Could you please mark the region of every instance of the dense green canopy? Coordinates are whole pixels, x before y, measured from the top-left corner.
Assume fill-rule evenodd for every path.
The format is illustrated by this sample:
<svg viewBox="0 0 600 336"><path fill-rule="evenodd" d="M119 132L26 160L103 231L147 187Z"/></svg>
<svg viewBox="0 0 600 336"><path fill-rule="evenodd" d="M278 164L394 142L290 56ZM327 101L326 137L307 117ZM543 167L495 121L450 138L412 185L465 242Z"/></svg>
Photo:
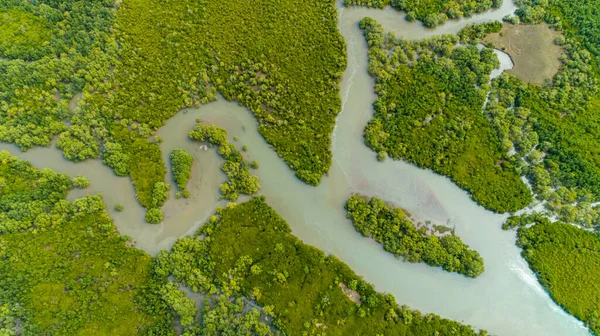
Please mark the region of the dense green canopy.
<svg viewBox="0 0 600 336"><path fill-rule="evenodd" d="M498 59L490 48L478 50L475 45L457 46L458 36L446 35L419 41L412 41L396 38L393 33L385 34L381 26L371 18L365 18L359 23L369 46L369 71L376 79L375 91L378 95L374 105L374 116L364 130L365 143L382 157L386 154L395 159L402 159L447 176L460 186L470 192L474 200L487 208L497 212L515 211L528 205L532 200L530 192L519 177L514 161L502 146L489 121L481 112L484 105L491 70L498 66Z"/></svg>
<svg viewBox="0 0 600 336"><path fill-rule="evenodd" d="M483 12L491 8L500 8L504 0L408 0L344 0L345 5L358 5L379 8L383 8L389 5L397 10L407 12L405 19L411 21L416 19L422 21L423 25L429 28L433 28L440 24L444 24L449 19L458 19L464 17L469 17L474 14Z"/></svg>
<svg viewBox="0 0 600 336"><path fill-rule="evenodd" d="M290 233L289 225L261 198L252 199L248 202L221 209L192 237L181 238L173 246L170 252L162 251L157 256L157 273L166 276L171 275L193 290L213 294L220 293L251 298L262 307L265 313L274 317L274 325L284 333L292 335L319 333L326 327L327 335L420 335L478 335L471 328L432 314L423 315L418 311L396 305L394 297L376 292L371 285L360 278L346 265L333 256L326 256L322 251L303 243Z"/></svg>
<svg viewBox="0 0 600 336"><path fill-rule="evenodd" d="M347 216L351 219L356 230L365 236L374 238L378 243L382 244L385 250L410 262L423 262L432 266L440 266L447 271L460 273L470 277L478 277L484 270L483 260L478 252L470 249L468 245L464 244L459 237L453 234L438 236L433 232L428 235L426 226L418 228L411 221L403 209L389 206L380 199L373 197L369 199L354 194L347 202L345 206L348 212Z"/></svg>

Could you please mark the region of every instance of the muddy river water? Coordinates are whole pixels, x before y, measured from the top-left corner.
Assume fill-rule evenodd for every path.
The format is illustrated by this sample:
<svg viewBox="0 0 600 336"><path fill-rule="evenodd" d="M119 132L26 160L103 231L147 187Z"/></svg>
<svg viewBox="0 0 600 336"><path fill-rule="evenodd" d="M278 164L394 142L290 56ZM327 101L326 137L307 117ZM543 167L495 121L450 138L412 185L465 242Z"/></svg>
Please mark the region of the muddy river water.
<svg viewBox="0 0 600 336"><path fill-rule="evenodd" d="M515 245L515 232L503 232L500 227L507 216L492 213L473 202L466 193L445 177L400 161L377 162L375 153L364 146L362 132L372 114L373 80L367 73L367 48L357 24L365 16L372 17L399 36L416 39L447 33L456 33L468 23L499 19L515 10L511 1L506 0L502 8L459 21L451 21L435 29L424 29L418 22L408 23L403 18L403 14L390 9L381 10L338 6L340 30L347 42L348 64L341 86L343 105L333 136L333 166L319 187L308 186L296 179L295 175L267 144L257 131L257 123L249 111L233 103L220 99L196 109L183 110L173 117L159 131L164 140L161 144L165 163L172 148L185 148L196 158L189 186L190 199L175 199L175 187L164 208L165 220L160 226L143 223L144 211L137 203L133 187L128 178L117 177L97 159L76 164L63 159L61 152L55 148L35 148L23 154L16 146L0 143L0 149L5 149L39 167L47 167L70 175L85 174L92 184L87 189L70 192L69 198L74 199L86 193L102 193L110 213L121 233L132 237L139 247L152 254L171 245L177 238L193 232L222 202L218 202L218 187L226 178L219 168L221 161L213 149L206 150L186 137L197 117L226 128L233 143L233 136L239 136L238 146L248 145L248 159L259 161L260 167L256 172L268 203L289 222L294 234L304 241L338 257L375 286L377 290L393 294L398 302L427 313L431 312L484 329L495 335L556 336L590 335L581 323L561 310L538 283ZM404 263L383 250L379 244L358 234L345 216L343 205L352 192L376 196L405 208L418 218L454 227L457 235L484 257L485 272L475 280L421 264ZM504 70L513 65L507 55L497 52ZM116 203L124 205L124 212L112 211ZM502 73L500 68L493 75Z"/></svg>

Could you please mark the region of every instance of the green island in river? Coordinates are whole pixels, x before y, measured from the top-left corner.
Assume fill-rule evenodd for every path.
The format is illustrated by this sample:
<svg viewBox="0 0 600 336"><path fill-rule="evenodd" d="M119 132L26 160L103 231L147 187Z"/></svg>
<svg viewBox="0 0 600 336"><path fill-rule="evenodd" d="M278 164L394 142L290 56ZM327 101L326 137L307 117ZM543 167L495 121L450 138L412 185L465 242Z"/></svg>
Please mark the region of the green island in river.
<svg viewBox="0 0 600 336"><path fill-rule="evenodd" d="M600 71L600 0L291 0L162 0L0 0L0 335L146 335L150 336L263 335L482 335L495 334L600 335ZM505 224L484 231L506 242L496 256L461 224L462 208L448 209L446 198L463 199L488 210L477 225L488 227L487 219L501 217ZM39 148L60 153L59 167L84 166L96 159L111 169L114 180L91 179L84 167L69 175L36 158ZM374 105L364 123L357 116L350 119L358 132L339 134L353 94L366 81L371 88L358 98ZM223 99L246 108L254 121L233 129L229 120L204 112ZM512 301L467 298L469 290L498 276L520 278L506 286L485 290L504 292ZM138 235L149 248L140 248L135 238L121 234L121 213L135 212L143 230L165 231L162 237ZM366 264L395 266L406 272L392 280L395 295L381 292L382 275ZM465 290L464 304L425 292L434 277L444 278L446 291ZM124 188L95 190L96 185L125 177L131 201L125 205L106 200ZM433 177L435 172L457 186L451 194L425 189L416 176ZM177 231L168 231L177 215L201 207ZM188 113L201 115L190 122L169 126L169 121ZM403 279L422 275L423 288L407 286ZM208 210L195 197L216 194ZM402 301L398 292L420 292L418 299ZM337 257L340 249L355 249L354 257ZM347 148L348 134L363 147ZM246 132L261 134L260 142L250 141ZM279 162L287 166L285 173L272 173ZM505 265L521 259L526 270ZM213 174L206 166L218 162L220 169ZM443 315L430 302L445 306ZM520 316L521 305L530 311Z"/></svg>

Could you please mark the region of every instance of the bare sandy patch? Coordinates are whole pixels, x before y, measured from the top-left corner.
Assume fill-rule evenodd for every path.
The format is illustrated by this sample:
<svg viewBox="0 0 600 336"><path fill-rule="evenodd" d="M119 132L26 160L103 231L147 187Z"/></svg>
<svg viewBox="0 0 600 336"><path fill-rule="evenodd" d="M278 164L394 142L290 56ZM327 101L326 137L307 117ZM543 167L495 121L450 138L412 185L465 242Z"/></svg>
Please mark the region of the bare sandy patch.
<svg viewBox="0 0 600 336"><path fill-rule="evenodd" d="M361 296L358 292L347 287L347 285L341 282L340 281L339 286L346 296L352 301L357 304L362 304L361 297Z"/></svg>
<svg viewBox="0 0 600 336"><path fill-rule="evenodd" d="M555 40L560 33L551 29L548 24L528 25L515 25L508 23L504 23L500 33L494 33L490 34L484 39L484 43L493 43L494 47L510 55L514 64L514 68L506 72L524 81L537 85L542 85L546 79L552 78L558 71L561 64L559 58L563 51L561 47L555 44Z"/></svg>

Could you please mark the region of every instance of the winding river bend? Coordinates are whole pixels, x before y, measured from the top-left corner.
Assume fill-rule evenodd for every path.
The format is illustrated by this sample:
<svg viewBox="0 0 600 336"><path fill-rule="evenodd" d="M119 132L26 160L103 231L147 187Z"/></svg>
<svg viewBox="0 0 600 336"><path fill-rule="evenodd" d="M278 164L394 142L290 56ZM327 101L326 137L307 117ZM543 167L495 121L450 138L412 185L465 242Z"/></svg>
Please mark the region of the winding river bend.
<svg viewBox="0 0 600 336"><path fill-rule="evenodd" d="M87 189L72 191L68 198L77 198L86 193L102 193L119 230L137 241L137 246L152 254L170 246L177 238L195 231L221 202L217 201L219 184L226 178L219 168L221 161L213 149L204 150L186 137L197 117L226 128L232 141L234 135L239 136L238 146L248 145L248 158L260 162L260 168L256 172L267 200L290 224L294 234L304 241L340 258L379 290L393 294L398 302L427 313L431 312L487 330L496 335L576 336L589 334L582 324L555 305L540 285L515 246L515 233L502 231L500 227L506 216L492 213L474 203L467 194L446 178L400 161L377 162L375 153L364 146L362 134L364 127L372 115L373 81L367 72L367 47L356 23L365 16L373 17L388 30L394 30L398 36L417 39L446 33L456 33L468 23L499 19L515 10L511 1L506 0L502 8L459 21L451 21L434 30L425 29L418 23L406 23L402 14L390 9L383 10L339 7L339 27L347 43L348 65L342 83L343 106L333 137L333 167L318 188L308 186L296 179L294 174L258 134L256 121L247 109L221 99L197 109L187 109L174 116L159 131L164 140L161 146L165 163L172 148L185 148L196 158L189 186L191 198L176 200L172 189L170 199L164 207L165 222L157 226L143 223L144 212L135 199L135 192L128 178L117 177L97 159L75 164L64 159L57 148L35 148L23 154L14 145L0 144L0 149L5 149L39 167L47 167L70 175L85 174L92 184ZM342 208L346 199L354 192L380 197L405 208L421 219L454 226L458 235L484 258L486 270L478 279L472 279L421 264L402 262L383 250L378 243L357 234ZM506 54L499 54L504 69L513 66ZM118 203L125 206L124 212L115 212L111 209Z"/></svg>

